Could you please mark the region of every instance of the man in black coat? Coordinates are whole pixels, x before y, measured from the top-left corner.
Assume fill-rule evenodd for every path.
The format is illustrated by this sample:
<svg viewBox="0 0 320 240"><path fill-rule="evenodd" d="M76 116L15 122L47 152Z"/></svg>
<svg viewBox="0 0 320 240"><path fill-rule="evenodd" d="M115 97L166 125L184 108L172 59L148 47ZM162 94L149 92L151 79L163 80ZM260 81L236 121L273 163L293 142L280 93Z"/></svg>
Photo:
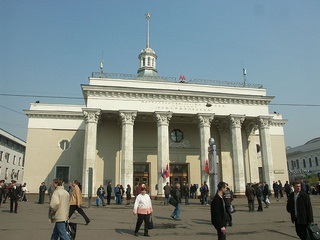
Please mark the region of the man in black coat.
<svg viewBox="0 0 320 240"><path fill-rule="evenodd" d="M112 182L108 182L107 189L107 204L110 205L111 197L112 189L112 185L111 187Z"/></svg>
<svg viewBox="0 0 320 240"><path fill-rule="evenodd" d="M224 182L219 182L218 185L218 190L211 203L211 221L212 225L216 228L218 236L218 240L226 240L226 228L228 220L228 219L223 198L223 194L224 194L227 188L227 184Z"/></svg>
<svg viewBox="0 0 320 240"><path fill-rule="evenodd" d="M18 201L20 197L20 193L19 189L16 185L16 181L14 180L12 180L10 187L8 190L8 196L10 199L10 213L12 213L13 211L13 205L15 205L14 207L14 213L17 213L18 205Z"/></svg>
<svg viewBox="0 0 320 240"><path fill-rule="evenodd" d="M313 223L313 212L311 203L309 195L305 192L301 190L301 184L299 181L295 181L297 182L294 182L294 192L290 193L287 203L286 207L288 212L290 213L292 222L295 223L295 227L297 235L303 240L307 240L307 228L310 223Z"/></svg>

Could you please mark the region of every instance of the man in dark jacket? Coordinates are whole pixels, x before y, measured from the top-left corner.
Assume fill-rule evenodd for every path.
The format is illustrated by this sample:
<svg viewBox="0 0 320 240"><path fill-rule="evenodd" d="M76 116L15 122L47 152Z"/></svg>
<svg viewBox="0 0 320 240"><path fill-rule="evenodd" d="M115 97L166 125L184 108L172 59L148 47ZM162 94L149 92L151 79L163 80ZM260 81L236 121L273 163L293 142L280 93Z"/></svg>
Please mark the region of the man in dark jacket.
<svg viewBox="0 0 320 240"><path fill-rule="evenodd" d="M299 181L295 181L297 182L294 182L294 192L290 193L287 203L286 207L288 212L290 213L292 222L295 223L295 227L297 235L303 240L307 240L307 228L310 223L313 223L313 212L311 203L309 195L305 192L301 190L301 184Z"/></svg>
<svg viewBox="0 0 320 240"><path fill-rule="evenodd" d="M108 182L107 189L107 204L110 205L111 196L112 190L112 185L111 187L112 182Z"/></svg>
<svg viewBox="0 0 320 240"><path fill-rule="evenodd" d="M227 186L225 182L219 182L218 185L218 190L211 203L211 221L212 225L216 228L218 236L218 240L226 240L226 231L227 221L228 221L223 198L223 194L224 194L227 188Z"/></svg>
<svg viewBox="0 0 320 240"><path fill-rule="evenodd" d="M15 205L14 207L14 213L17 213L18 205L18 200L20 197L20 193L19 189L16 185L16 181L14 180L12 180L12 183L9 189L8 190L8 196L10 199L10 213L12 213L13 211L13 205Z"/></svg>
<svg viewBox="0 0 320 240"><path fill-rule="evenodd" d="M178 183L176 183L176 186L172 189L171 194L172 198L176 200L177 201L177 205L176 205L174 210L171 215L172 218L177 221L181 221L180 217L181 205L181 195L180 184Z"/></svg>

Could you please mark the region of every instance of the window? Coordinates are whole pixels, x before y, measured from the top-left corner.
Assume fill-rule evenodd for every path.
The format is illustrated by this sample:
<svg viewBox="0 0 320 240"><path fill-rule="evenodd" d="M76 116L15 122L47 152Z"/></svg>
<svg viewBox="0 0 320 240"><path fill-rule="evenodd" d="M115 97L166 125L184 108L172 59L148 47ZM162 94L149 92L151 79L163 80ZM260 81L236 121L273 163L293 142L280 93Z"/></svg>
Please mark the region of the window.
<svg viewBox="0 0 320 240"><path fill-rule="evenodd" d="M8 153L5 154L5 159L7 162L8 164L10 161L10 154Z"/></svg>
<svg viewBox="0 0 320 240"><path fill-rule="evenodd" d="M18 165L21 166L21 157L19 157Z"/></svg>
<svg viewBox="0 0 320 240"><path fill-rule="evenodd" d="M69 149L70 147L70 142L68 140L64 139L60 141L59 145L60 149L64 150L62 151Z"/></svg>
<svg viewBox="0 0 320 240"><path fill-rule="evenodd" d="M304 158L303 161L303 168L306 168L306 162Z"/></svg>
<svg viewBox="0 0 320 240"><path fill-rule="evenodd" d="M315 162L316 166L319 166L318 158L316 156L315 158Z"/></svg>
<svg viewBox="0 0 320 240"><path fill-rule="evenodd" d="M8 179L8 175L9 169L7 168L6 167L5 176L6 181Z"/></svg>
<svg viewBox="0 0 320 240"><path fill-rule="evenodd" d="M293 161L291 161L292 168L293 170L295 166L295 162Z"/></svg>
<svg viewBox="0 0 320 240"><path fill-rule="evenodd" d="M147 58L148 62L148 66L152 65L151 64L151 63L150 59L151 61L150 57Z"/></svg>
<svg viewBox="0 0 320 240"><path fill-rule="evenodd" d="M299 169L300 168L299 164L299 160L297 158L296 163L297 169Z"/></svg>
<svg viewBox="0 0 320 240"><path fill-rule="evenodd" d="M175 129L171 132L170 136L172 140L172 141L176 142L180 142L183 138L183 132L179 129Z"/></svg>
<svg viewBox="0 0 320 240"><path fill-rule="evenodd" d="M256 144L256 150L258 154L261 150L261 148L259 144Z"/></svg>
<svg viewBox="0 0 320 240"><path fill-rule="evenodd" d="M56 178L60 178L61 179L66 183L70 182L69 181L69 167L67 166L57 166L56 169Z"/></svg>
<svg viewBox="0 0 320 240"><path fill-rule="evenodd" d="M0 166L0 175L1 177L2 170L2 166Z"/></svg>
<svg viewBox="0 0 320 240"><path fill-rule="evenodd" d="M3 151L0 151L0 161L3 161Z"/></svg>
<svg viewBox="0 0 320 240"><path fill-rule="evenodd" d="M19 171L18 169L16 177L17 179L18 181L19 179L20 173L20 169Z"/></svg>
<svg viewBox="0 0 320 240"><path fill-rule="evenodd" d="M309 160L309 167L312 167L312 161L310 157Z"/></svg>
<svg viewBox="0 0 320 240"><path fill-rule="evenodd" d="M16 156L14 156L13 159L13 165L17 164L16 163Z"/></svg>

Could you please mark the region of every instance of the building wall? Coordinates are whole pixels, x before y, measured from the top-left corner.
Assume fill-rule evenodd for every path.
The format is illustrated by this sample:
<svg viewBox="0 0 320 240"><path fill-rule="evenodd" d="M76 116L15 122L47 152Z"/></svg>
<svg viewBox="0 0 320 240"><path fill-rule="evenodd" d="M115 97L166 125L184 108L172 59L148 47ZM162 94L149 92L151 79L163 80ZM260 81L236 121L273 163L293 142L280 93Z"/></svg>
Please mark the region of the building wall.
<svg viewBox="0 0 320 240"><path fill-rule="evenodd" d="M64 166L69 167L69 181L82 178L83 149L84 143L84 130L70 130L48 129L29 129L27 139L27 148L26 159L31 159L25 163L25 180L28 185L28 191L35 193L37 192L41 182L45 182L48 187L55 177L56 179L56 166ZM67 140L71 143L69 149L63 150L61 149L59 144L63 140Z"/></svg>
<svg viewBox="0 0 320 240"><path fill-rule="evenodd" d="M0 128L0 180L4 179L7 182L11 182L11 180L16 180L18 184L22 184L23 182L24 171L25 155L25 142L19 139L5 131Z"/></svg>

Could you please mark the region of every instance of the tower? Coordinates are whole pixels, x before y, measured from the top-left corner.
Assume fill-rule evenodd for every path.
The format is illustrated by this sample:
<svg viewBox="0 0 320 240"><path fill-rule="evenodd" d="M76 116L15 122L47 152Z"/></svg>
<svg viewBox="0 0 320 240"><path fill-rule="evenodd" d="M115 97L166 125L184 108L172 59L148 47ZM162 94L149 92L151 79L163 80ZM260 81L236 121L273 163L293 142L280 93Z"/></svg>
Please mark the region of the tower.
<svg viewBox="0 0 320 240"><path fill-rule="evenodd" d="M140 67L137 72L139 77L152 76L158 76L158 72L156 68L156 63L157 55L156 55L154 50L150 48L150 40L149 27L149 23L151 16L150 12L145 15L146 16L147 22L147 31L146 48L141 51L138 58L140 62Z"/></svg>

